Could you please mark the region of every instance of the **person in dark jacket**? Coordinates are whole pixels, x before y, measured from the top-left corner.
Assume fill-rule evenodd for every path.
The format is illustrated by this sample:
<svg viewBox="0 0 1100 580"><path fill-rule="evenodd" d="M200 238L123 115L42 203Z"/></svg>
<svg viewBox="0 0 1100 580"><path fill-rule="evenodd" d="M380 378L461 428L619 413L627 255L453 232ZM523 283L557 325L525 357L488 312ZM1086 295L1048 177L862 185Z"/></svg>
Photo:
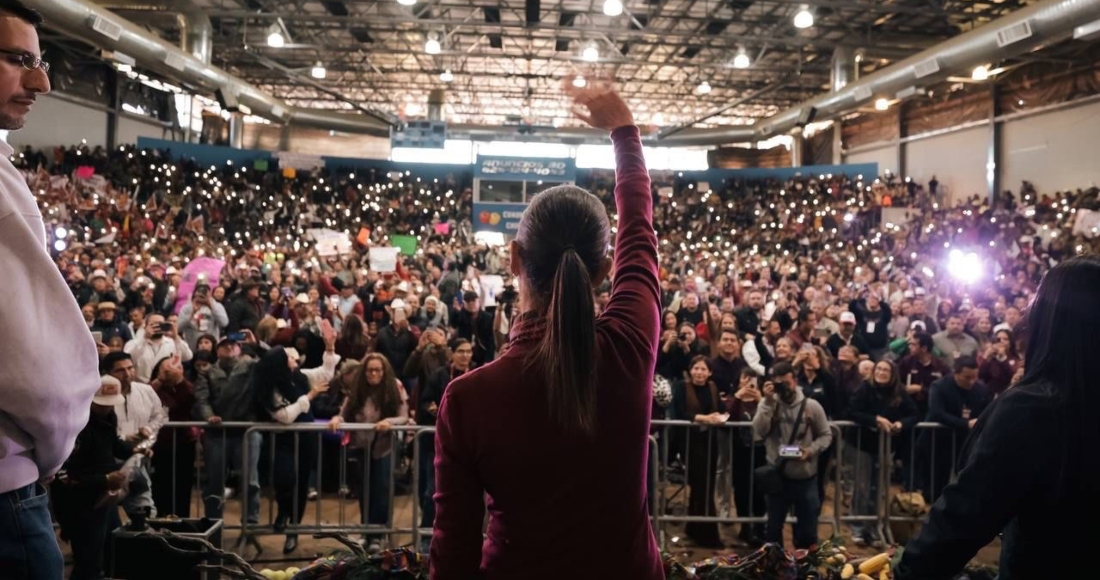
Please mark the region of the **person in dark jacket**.
<svg viewBox="0 0 1100 580"><path fill-rule="evenodd" d="M856 466L854 499L854 515L877 515L877 505L875 500L878 496L881 478L880 443L882 437L895 437L914 426L920 419L915 403L908 396L899 378L897 367L891 361L879 361L874 368L871 381L863 384L852 396L849 402L848 418L860 426L859 431L849 431L846 448L851 450L849 464ZM882 539L872 524L857 525L853 529L853 540L858 545L879 544Z"/></svg>
<svg viewBox="0 0 1100 580"><path fill-rule="evenodd" d="M439 407L447 388L451 381L472 369L473 346L465 339L460 338L453 340L450 348L441 351L452 355L443 365L434 368L431 375L425 379L420 388L415 417L418 425L435 427ZM435 490L434 471L435 442L433 433L418 434L420 473L418 491L421 503L422 515L420 527L429 528L434 524L435 510L433 498Z"/></svg>
<svg viewBox="0 0 1100 580"><path fill-rule="evenodd" d="M152 494L157 513L162 516L174 515L183 518L189 518L194 479L195 447L197 433L191 429L162 429L153 448L155 453L152 459ZM159 360L153 368L151 385L167 412L170 421L189 421L195 404L194 385L185 379L183 366L178 355Z"/></svg>
<svg viewBox="0 0 1100 580"><path fill-rule="evenodd" d="M919 435L916 450L922 490L928 503L933 502L947 485L958 463L963 444L981 414L992 400L992 396L985 385L978 381L978 364L973 356L961 356L955 359L954 374L934 383L930 389L929 406L926 421L939 423L947 428L926 429Z"/></svg>
<svg viewBox="0 0 1100 580"><path fill-rule="evenodd" d="M380 329L376 340L375 351L386 357L388 361L403 382L408 382L409 377L404 374L407 362L410 356L417 347L418 339L411 330L407 315L407 307L402 299L395 299L388 309L390 313L391 323Z"/></svg>
<svg viewBox="0 0 1100 580"><path fill-rule="evenodd" d="M727 406L720 398L718 388L711 379L712 374L707 358L701 354L695 356L688 366L688 376L674 383L673 415L675 419L693 422L698 426L688 427L687 474L690 491L688 501L688 516L714 517L717 513L714 500L718 451L717 437L728 436L729 430L717 430L713 428L725 423L729 417L722 415ZM721 549L723 545L716 522L688 522L685 527L685 535L699 547Z"/></svg>
<svg viewBox="0 0 1100 580"><path fill-rule="evenodd" d="M473 362L478 366L482 366L494 359L496 350L493 326L493 315L481 310L479 298L476 292L469 291L463 295L464 308L454 313L450 318L450 324L456 331L457 336L469 340L474 347Z"/></svg>
<svg viewBox="0 0 1100 580"><path fill-rule="evenodd" d="M863 298L851 301L848 310L854 314L857 322L856 332L865 342L869 352L860 354L867 354L874 360L878 360L888 351L889 341L888 329L892 316L890 306L886 303L873 291L867 291Z"/></svg>
<svg viewBox="0 0 1100 580"><path fill-rule="evenodd" d="M1068 533L1075 526L1100 514L1100 497L1095 493L1100 476L1100 423L1096 417L1100 394L1096 388L1095 349L1100 340L1100 258L1079 256L1056 265L1042 281L1028 316L1029 339L1025 357L1026 373L1018 385L1008 390L981 417L968 444L969 450L957 481L946 489L934 506L918 537L909 543L895 572L898 580L953 578L979 550L1003 531L999 572L1000 580L1080 577L1088 568L1088 556L1095 547L1096 532Z"/></svg>
<svg viewBox="0 0 1100 580"><path fill-rule="evenodd" d="M241 285L241 293L233 301L227 310L229 321L226 331L230 333L240 332L245 329L254 330L268 309L260 296L260 287L254 281L248 281Z"/></svg>
<svg viewBox="0 0 1100 580"><path fill-rule="evenodd" d="M106 376L101 379L101 388L93 398L89 422L77 437L74 449L51 485L51 493L55 516L61 528L61 538L70 541L73 554L73 568L71 578L77 580L95 580L103 577L103 563L112 511L117 511L117 502L127 477L118 467L118 461L128 459L133 453L134 445L121 440L117 434L118 425L114 407L124 403L120 382L111 376Z"/></svg>

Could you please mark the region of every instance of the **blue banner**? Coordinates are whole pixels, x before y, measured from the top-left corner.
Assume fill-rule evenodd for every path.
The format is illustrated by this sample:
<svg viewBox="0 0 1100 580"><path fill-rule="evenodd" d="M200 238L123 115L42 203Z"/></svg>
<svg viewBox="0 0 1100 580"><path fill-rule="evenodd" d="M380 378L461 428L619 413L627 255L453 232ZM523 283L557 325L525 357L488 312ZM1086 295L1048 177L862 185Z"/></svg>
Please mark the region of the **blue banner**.
<svg viewBox="0 0 1100 580"><path fill-rule="evenodd" d="M492 180L527 181L576 182L576 167L575 162L572 158L551 159L553 158L542 159L489 156L478 156L477 164L475 170L475 177Z"/></svg>
<svg viewBox="0 0 1100 580"><path fill-rule="evenodd" d="M473 228L475 232L487 231L496 232L512 236L516 235L520 221L527 204L521 203L475 202L473 204Z"/></svg>
<svg viewBox="0 0 1100 580"><path fill-rule="evenodd" d="M200 165L205 167L212 166L220 167L225 165L228 160L239 166L252 167L255 160L267 160L271 165L275 161L271 152L262 150L238 149L229 147L188 143L143 137L138 137L137 148L148 149L155 149L164 151L169 158L175 160L193 159Z"/></svg>

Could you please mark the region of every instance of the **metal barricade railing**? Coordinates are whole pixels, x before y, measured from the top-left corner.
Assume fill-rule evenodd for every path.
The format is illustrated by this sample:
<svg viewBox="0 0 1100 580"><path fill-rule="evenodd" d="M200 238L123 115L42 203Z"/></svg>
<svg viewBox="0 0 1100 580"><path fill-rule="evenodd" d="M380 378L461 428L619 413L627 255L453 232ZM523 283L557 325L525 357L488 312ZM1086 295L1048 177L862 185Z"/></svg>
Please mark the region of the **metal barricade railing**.
<svg viewBox="0 0 1100 580"><path fill-rule="evenodd" d="M169 511L174 514L223 518L225 530L240 530L240 541L262 535L339 531L368 535L412 537L413 546L422 547L422 538L432 536L432 528L422 519L433 481L426 456L436 429L414 425L392 427L383 437L389 437L391 448L381 464L369 453L338 445L336 469L338 512L333 518L330 502L323 511L321 497L311 511L301 504L309 470L316 469L316 481L308 484L324 494L326 464L335 448L321 439L329 430L325 423L312 424L171 422L163 427L157 439L168 442L172 461L157 464L158 471L168 465L171 475L157 474L153 481L171 486ZM765 498L756 491L752 471L764 462L765 447L752 436L752 422L732 422L706 428L688 421L652 421L655 432L650 438L649 497L652 525L662 549L668 546L670 524L723 523L763 527L767 522ZM870 436L867 428L848 421L829 422L834 437L826 460L821 460L818 474L832 489L832 510L818 519L838 534L842 526L870 527L892 541L890 522L918 522L924 516L896 513L891 503L897 487L892 484L895 454L904 455L902 490L932 492L938 493L950 478L957 463L959 438L956 432L936 423L922 423L894 437L881 432ZM401 444L407 437L412 445L410 518L397 517L395 497ZM232 467L239 472L240 523L224 519L224 484ZM374 468L385 469L386 498L384 519L369 515L372 472ZM266 522L259 521L260 495L276 486L292 519L276 529L275 502L268 500ZM361 494L361 524L353 524L346 515L349 491ZM703 489L702 513L689 513L691 478ZM374 424L343 424L340 432L350 434L375 431ZM358 490L350 487L352 459L361 460ZM258 463L264 439L270 457L263 467ZM719 513L715 500L725 499L727 514ZM691 460L705 462L702 478ZM182 482L190 487L186 495L174 487ZM180 476L179 469L192 469L193 477ZM202 429L202 436L191 442L194 428ZM180 498L187 498L188 510L179 509ZM729 472L729 483L725 482L719 469ZM876 436L877 451L866 437ZM193 489L200 488L199 501L195 502ZM300 512L303 522L293 521Z"/></svg>

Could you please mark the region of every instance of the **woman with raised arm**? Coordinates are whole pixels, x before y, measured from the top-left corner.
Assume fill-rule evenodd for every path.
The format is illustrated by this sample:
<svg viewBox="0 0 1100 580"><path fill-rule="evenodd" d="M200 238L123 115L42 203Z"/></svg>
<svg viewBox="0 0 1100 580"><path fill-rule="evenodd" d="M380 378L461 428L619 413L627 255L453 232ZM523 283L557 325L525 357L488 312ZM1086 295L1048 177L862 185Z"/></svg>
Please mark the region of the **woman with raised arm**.
<svg viewBox="0 0 1100 580"><path fill-rule="evenodd" d="M437 416L435 530L431 548L431 579L557 579L573 577L663 579L662 564L650 524L646 488L652 386L660 318L656 236L653 229L650 181L643 158L639 131L627 106L610 86L594 84L576 90L567 79L567 91L588 124L610 132L616 155L616 200L619 227L614 249L614 282L608 307L595 318L593 292L612 271L609 219L598 198L575 186L557 186L538 194L527 207L511 246L511 271L518 283L520 298L507 353L492 363L455 379L448 387ZM482 538L484 510L490 512L486 538Z"/></svg>

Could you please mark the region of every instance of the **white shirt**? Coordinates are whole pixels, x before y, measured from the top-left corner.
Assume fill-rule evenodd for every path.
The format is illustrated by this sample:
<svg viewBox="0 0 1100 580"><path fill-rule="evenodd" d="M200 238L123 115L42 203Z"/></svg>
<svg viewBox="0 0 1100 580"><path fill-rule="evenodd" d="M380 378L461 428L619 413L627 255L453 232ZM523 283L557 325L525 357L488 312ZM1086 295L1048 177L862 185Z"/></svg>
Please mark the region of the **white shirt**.
<svg viewBox="0 0 1100 580"><path fill-rule="evenodd" d="M131 385L131 391L128 395L124 395L125 399L124 403L114 406L115 412L118 419L118 434L121 439L137 433L141 428L146 427L151 431L151 435L155 437L159 430L168 420L168 415L154 389L149 384L133 381Z"/></svg>
<svg viewBox="0 0 1100 580"><path fill-rule="evenodd" d="M153 378L151 374L157 363L163 359L178 354L182 363L192 359L193 355L192 351L185 341L178 337L174 340L163 338L156 341L142 337L127 342L123 350L132 356L137 380L145 382L151 382Z"/></svg>
<svg viewBox="0 0 1100 580"><path fill-rule="evenodd" d="M47 240L43 219L23 174L10 163L13 147L0 141L0 271L4 272L6 299L0 309L0 359L5 363L0 377L0 494L14 490L55 474L71 452L78 434L88 422L91 399L99 388L98 357L95 343L74 296L46 249ZM58 354L63 356L63 364L59 364Z"/></svg>

